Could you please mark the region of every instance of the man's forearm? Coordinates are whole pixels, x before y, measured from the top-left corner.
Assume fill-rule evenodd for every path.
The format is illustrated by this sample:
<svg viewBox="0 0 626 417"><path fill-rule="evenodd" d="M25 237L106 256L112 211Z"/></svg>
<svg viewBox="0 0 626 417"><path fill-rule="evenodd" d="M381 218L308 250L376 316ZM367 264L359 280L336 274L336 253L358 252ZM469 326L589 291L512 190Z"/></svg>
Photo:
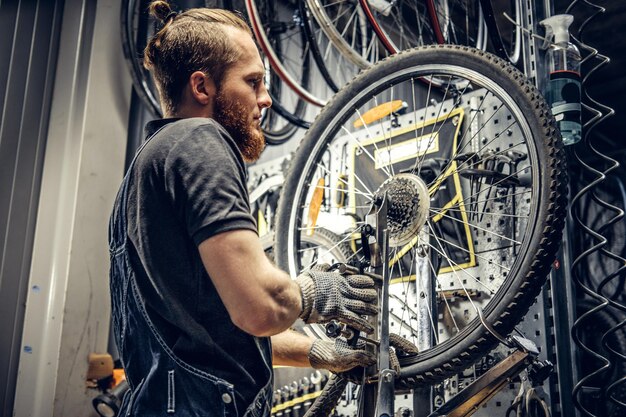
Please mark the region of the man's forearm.
<svg viewBox="0 0 626 417"><path fill-rule="evenodd" d="M307 336L292 330L287 330L271 337L272 344L273 360L274 365L278 365L300 367L311 367L308 355L312 347L313 339Z"/></svg>

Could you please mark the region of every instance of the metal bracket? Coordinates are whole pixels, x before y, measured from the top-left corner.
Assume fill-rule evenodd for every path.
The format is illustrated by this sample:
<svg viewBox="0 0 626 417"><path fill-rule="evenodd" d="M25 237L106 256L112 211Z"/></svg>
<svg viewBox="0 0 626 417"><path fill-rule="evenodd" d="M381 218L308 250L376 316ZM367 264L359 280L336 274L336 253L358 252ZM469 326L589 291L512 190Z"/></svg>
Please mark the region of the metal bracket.
<svg viewBox="0 0 626 417"><path fill-rule="evenodd" d="M381 303L379 315L379 320L378 375L378 386L376 408L376 417L392 417L394 413L395 387L395 371L391 369L389 345L389 287L390 279L388 250L389 246L389 237L387 224L388 196L384 191L383 196L375 199L366 217L366 224L373 226L373 232L366 238L371 254L370 263L375 273L382 276L382 287L380 291L380 297Z"/></svg>
<svg viewBox="0 0 626 417"><path fill-rule="evenodd" d="M516 347L516 350L477 379L470 385L432 413L428 417L444 416L451 417L464 417L469 416L475 412L480 406L488 401L511 381L511 379L535 363L539 353L535 344L531 341L519 336L513 336L508 339L507 345Z"/></svg>
<svg viewBox="0 0 626 417"><path fill-rule="evenodd" d="M522 350L517 350L490 369L462 391L432 413L428 417L446 416L449 417L466 417L472 415L483 404L489 400L504 387L515 376L522 372L528 365L529 353Z"/></svg>

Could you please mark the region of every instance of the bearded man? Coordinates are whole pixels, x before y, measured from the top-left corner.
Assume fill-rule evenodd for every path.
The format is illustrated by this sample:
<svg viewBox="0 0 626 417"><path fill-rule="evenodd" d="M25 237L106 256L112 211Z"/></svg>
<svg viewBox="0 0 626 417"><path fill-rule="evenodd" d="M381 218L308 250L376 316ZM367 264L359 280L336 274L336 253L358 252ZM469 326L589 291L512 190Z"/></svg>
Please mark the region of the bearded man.
<svg viewBox="0 0 626 417"><path fill-rule="evenodd" d="M114 335L130 388L123 401L119 416L269 416L271 405L273 364L325 368L337 373L372 364L376 358L366 351L315 340L289 330L298 317L308 324L336 319L369 334L373 329L361 315L376 315L374 282L364 275L345 276L323 271L309 271L293 280L265 257L249 207L245 162L256 161L265 146L260 123L262 110L272 105L264 83L265 68L246 22L232 12L214 9L191 9L181 13L172 12L167 1L154 1L149 11L164 23L144 50L144 64L154 75L165 117L146 124L146 139L129 168L117 196L110 222L109 238L111 257L110 281Z"/></svg>

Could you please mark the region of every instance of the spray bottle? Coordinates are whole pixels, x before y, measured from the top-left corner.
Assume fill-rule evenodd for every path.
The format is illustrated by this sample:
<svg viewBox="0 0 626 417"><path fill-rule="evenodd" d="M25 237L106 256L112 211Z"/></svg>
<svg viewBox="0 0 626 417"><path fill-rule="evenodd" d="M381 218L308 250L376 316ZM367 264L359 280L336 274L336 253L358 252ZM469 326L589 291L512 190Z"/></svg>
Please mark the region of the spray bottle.
<svg viewBox="0 0 626 417"><path fill-rule="evenodd" d="M546 53L550 72L548 87L546 93L546 97L557 122L565 145L571 145L580 141L582 132L581 117L581 79L580 68L581 56L575 45L570 42L569 27L573 21L573 15L561 14L550 17L539 22L546 27L546 42L543 47L548 49ZM553 37L555 42L551 43Z"/></svg>

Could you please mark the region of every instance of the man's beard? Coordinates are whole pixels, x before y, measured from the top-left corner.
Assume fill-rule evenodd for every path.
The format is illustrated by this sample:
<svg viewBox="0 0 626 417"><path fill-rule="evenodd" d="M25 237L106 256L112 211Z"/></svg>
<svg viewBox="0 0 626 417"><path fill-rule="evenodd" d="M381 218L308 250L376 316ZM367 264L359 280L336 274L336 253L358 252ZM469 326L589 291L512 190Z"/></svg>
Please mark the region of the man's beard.
<svg viewBox="0 0 626 417"><path fill-rule="evenodd" d="M217 93L215 102L214 117L230 134L237 144L243 157L245 162L254 162L258 160L265 147L265 140L264 135L261 129L250 125L246 116L248 112L240 102L230 100L219 92Z"/></svg>

